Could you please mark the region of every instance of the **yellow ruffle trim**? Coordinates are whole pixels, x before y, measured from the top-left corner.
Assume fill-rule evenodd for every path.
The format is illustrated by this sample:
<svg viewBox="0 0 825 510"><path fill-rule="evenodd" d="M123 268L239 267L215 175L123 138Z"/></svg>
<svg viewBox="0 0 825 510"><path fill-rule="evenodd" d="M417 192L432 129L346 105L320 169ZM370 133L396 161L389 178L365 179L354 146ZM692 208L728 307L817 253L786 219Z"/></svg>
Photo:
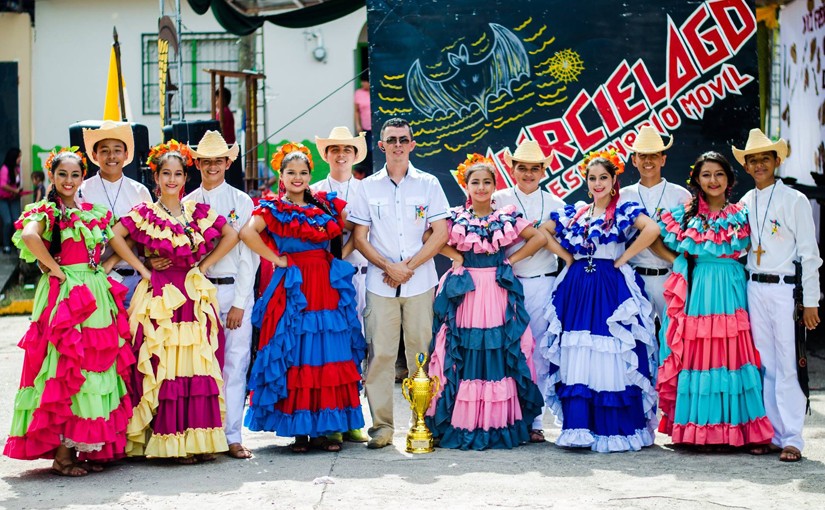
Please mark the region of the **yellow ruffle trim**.
<svg viewBox="0 0 825 510"><path fill-rule="evenodd" d="M217 288L195 267L186 274L184 288L186 296L172 284L165 284L160 296L153 296L148 281L144 279L138 284L132 299L130 309L130 327L133 338L140 325L143 329L143 344L137 356L137 370L143 374L142 398L135 408L127 429L127 451L142 451L150 435L149 427L157 409L159 391L163 382L177 377L210 376L215 380L220 391L219 400L221 419L225 420L225 405L221 370L215 354L218 348L218 326L220 322L217 301ZM187 295L194 303L194 312L197 322L173 323L171 319L174 311L186 302ZM159 360L156 372L152 365L153 355ZM208 322L214 326L207 334L205 326ZM177 455L157 455L162 456L181 456Z"/></svg>
<svg viewBox="0 0 825 510"><path fill-rule="evenodd" d="M142 215L137 208L132 210L127 214L133 221L136 227L154 239L169 240L175 248L183 246L190 246L189 238L184 234L174 234L171 229L164 225L158 225L149 221L150 220ZM205 242L202 233L214 224L218 217L217 212L211 207L206 217L201 219L196 222L198 228L193 233L194 249L200 246ZM158 217L163 218L173 224L180 224L177 220L169 215L159 206L153 203L143 204L155 213ZM185 213L187 218L191 218L197 203L191 200L183 202Z"/></svg>
<svg viewBox="0 0 825 510"><path fill-rule="evenodd" d="M188 429L182 433L158 435L151 435L144 450L142 443L134 443L130 441L127 445L126 452L127 456L139 456L168 458L173 457L185 457L190 455L223 452L229 450L223 428L210 428L208 429Z"/></svg>

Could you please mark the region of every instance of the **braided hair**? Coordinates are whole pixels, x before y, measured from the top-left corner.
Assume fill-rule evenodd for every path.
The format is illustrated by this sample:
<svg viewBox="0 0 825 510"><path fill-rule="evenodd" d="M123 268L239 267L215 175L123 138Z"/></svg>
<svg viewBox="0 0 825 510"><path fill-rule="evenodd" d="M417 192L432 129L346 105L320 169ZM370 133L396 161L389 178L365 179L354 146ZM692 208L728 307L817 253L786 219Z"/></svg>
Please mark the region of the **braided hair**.
<svg viewBox="0 0 825 510"><path fill-rule="evenodd" d="M81 169L84 176L86 173L86 165L84 160L75 152L64 151L57 154L51 161L49 169L53 177L61 162L68 160L74 160ZM61 252L61 231L60 224L63 214L59 216L56 214L52 227L51 241L49 247L49 252L52 257L56 257ZM65 211L65 206L57 193L55 183L51 182L48 193L45 200L54 204L61 213Z"/></svg>
<svg viewBox="0 0 825 510"><path fill-rule="evenodd" d="M289 162L296 160L303 161L311 171L312 166L308 157L302 151L293 151L284 156L281 162L280 169L281 175ZM304 190L304 201L309 204L319 208L325 213L332 217L336 216L330 208L320 200L312 194L309 188ZM330 240L330 251L335 258L341 259L343 251L343 243L342 236L338 235Z"/></svg>

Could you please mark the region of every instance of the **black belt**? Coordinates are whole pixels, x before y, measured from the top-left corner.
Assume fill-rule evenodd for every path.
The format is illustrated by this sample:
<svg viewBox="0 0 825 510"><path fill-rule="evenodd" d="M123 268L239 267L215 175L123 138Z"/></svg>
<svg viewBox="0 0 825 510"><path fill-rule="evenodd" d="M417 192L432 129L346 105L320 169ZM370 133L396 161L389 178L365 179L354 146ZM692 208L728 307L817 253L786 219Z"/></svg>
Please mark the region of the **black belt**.
<svg viewBox="0 0 825 510"><path fill-rule="evenodd" d="M542 274L538 275L522 277L518 277L518 278L525 279L532 279L544 277L556 277L560 274L560 270L556 270L555 272Z"/></svg>
<svg viewBox="0 0 825 510"><path fill-rule="evenodd" d="M367 273L367 267L365 264L364 266L356 267L356 273L365 274Z"/></svg>
<svg viewBox="0 0 825 510"><path fill-rule="evenodd" d="M751 281L762 283L768 283L777 284L783 282L789 284L795 284L795 277L791 275L782 276L778 275L770 274L753 273L748 276Z"/></svg>
<svg viewBox="0 0 825 510"><path fill-rule="evenodd" d="M133 269L114 268L114 271L120 275L124 277L128 277L137 274L135 270Z"/></svg>
<svg viewBox="0 0 825 510"><path fill-rule="evenodd" d="M639 274L643 276L659 276L664 275L670 272L670 269L666 268L653 268L635 267L634 270Z"/></svg>
<svg viewBox="0 0 825 510"><path fill-rule="evenodd" d="M220 278L207 277L207 279L215 285L230 285L235 283L235 281L234 277L218 277Z"/></svg>

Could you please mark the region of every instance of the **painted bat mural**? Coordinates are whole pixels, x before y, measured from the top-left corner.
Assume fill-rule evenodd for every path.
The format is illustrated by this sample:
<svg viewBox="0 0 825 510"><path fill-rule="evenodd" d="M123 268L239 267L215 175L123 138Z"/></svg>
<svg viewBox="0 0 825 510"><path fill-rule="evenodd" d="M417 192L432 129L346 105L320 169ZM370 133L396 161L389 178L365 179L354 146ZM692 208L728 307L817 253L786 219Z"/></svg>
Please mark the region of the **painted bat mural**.
<svg viewBox="0 0 825 510"><path fill-rule="evenodd" d="M439 112L446 114L454 112L460 115L464 111L471 111L473 105L477 105L486 120L488 113L488 101L497 97L503 92L512 95L511 85L524 77L529 77L531 73L528 54L519 38L500 24L489 23L493 36L493 43L489 53L480 60L471 63L468 49L463 43L460 47L458 53L448 53L448 60L454 72L442 80L435 80L429 77L422 71L419 58L414 61L407 74L407 92L414 107L427 117L432 118Z"/></svg>

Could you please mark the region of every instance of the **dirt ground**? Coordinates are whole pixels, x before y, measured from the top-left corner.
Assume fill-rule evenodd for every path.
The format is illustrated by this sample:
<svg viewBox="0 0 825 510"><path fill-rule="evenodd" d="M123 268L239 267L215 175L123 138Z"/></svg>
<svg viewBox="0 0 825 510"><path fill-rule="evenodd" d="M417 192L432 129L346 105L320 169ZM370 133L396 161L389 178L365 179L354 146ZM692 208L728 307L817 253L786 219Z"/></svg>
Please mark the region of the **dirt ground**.
<svg viewBox="0 0 825 510"><path fill-rule="evenodd" d="M470 452L437 449L435 453L415 456L403 452L406 428L398 427L393 446L375 451L362 444L347 443L339 454L314 451L301 455L292 454L286 446L292 440L263 433L245 432L245 444L254 450L254 458L243 462L222 455L214 462L190 466L158 461L124 461L110 466L105 472L76 479L55 476L49 471L51 461L19 461L0 457L0 507L13 509L94 508L162 509L195 508L199 510L237 508L358 508L627 508L650 509L738 508L825 508L825 352L812 356L812 414L806 420L804 460L794 464L780 463L777 455L753 456L746 453L702 454L673 450L666 436L658 435L655 445L640 452L611 454L564 450L552 444L559 431L548 416L544 416L548 442L506 450ZM22 362L22 351L15 346L27 326L26 317L0 317L0 429L5 442ZM399 392L396 401L396 422L406 426L409 410Z"/></svg>

